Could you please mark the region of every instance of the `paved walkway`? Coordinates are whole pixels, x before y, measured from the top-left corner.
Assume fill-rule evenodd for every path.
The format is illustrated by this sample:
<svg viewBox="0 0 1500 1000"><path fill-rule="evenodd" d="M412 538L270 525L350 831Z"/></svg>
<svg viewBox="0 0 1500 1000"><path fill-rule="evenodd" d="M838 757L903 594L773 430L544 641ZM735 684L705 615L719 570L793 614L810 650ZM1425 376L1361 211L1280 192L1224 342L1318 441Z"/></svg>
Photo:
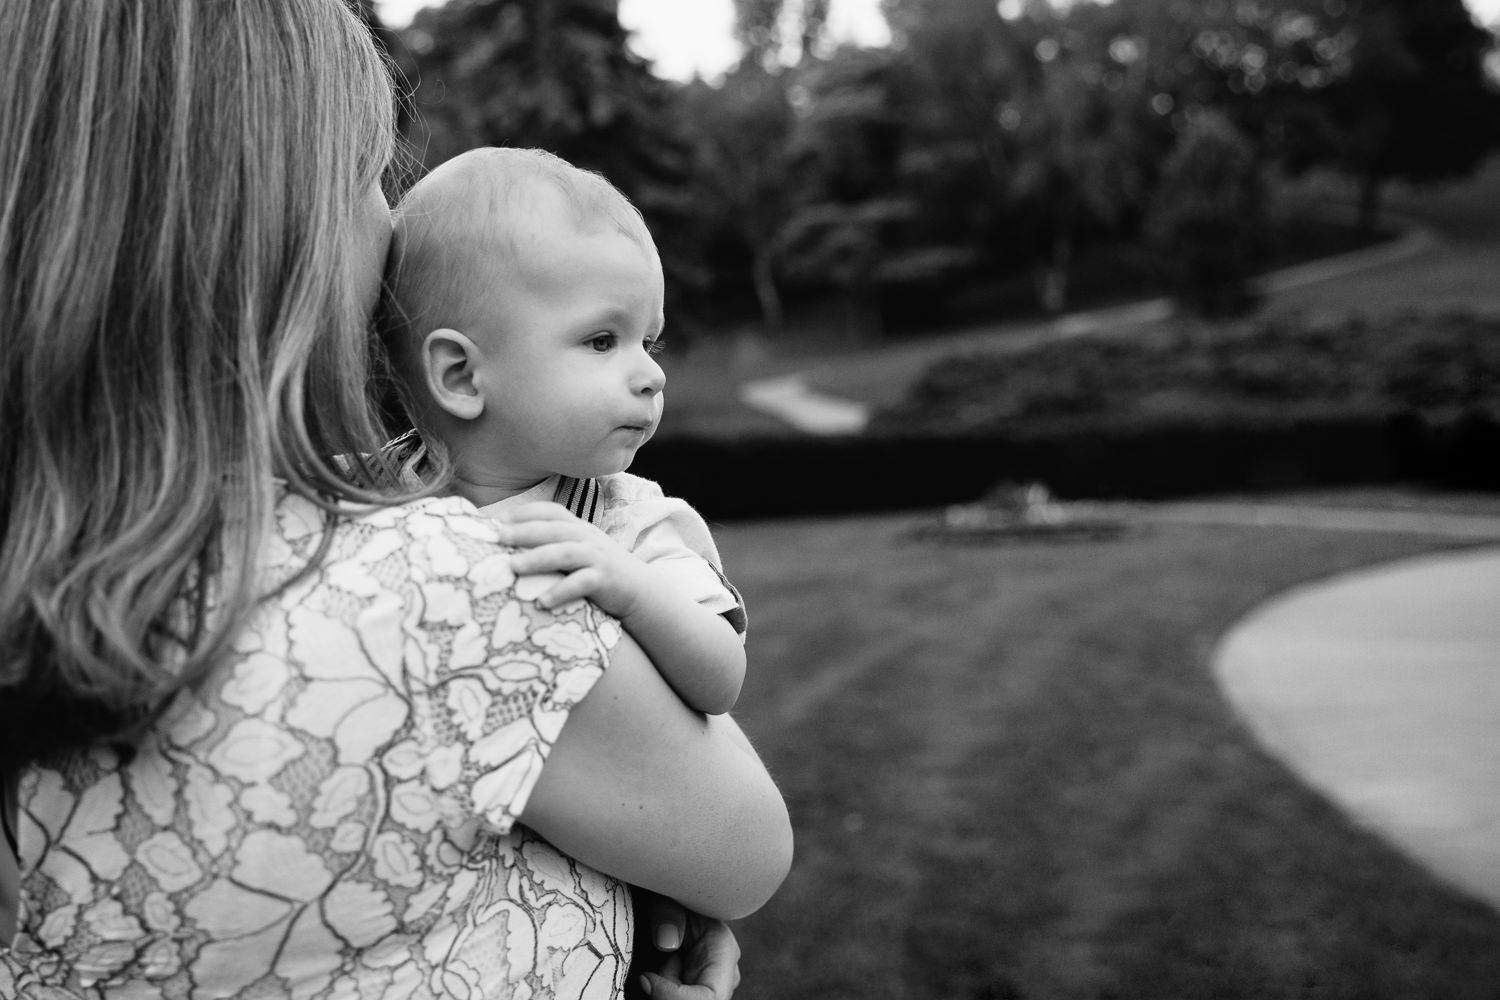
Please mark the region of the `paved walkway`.
<svg viewBox="0 0 1500 1000"><path fill-rule="evenodd" d="M1375 509L1272 502L1181 501L1150 504L1081 501L1068 504L1069 509L1080 515L1122 516L1132 520L1159 523L1305 528L1328 531L1385 532L1500 543L1500 515L1420 510Z"/></svg>
<svg viewBox="0 0 1500 1000"><path fill-rule="evenodd" d="M1401 561L1290 591L1249 615L1222 640L1214 667L1228 698L1245 717L1259 740L1321 793L1460 889L1500 909L1500 547L1483 547Z"/></svg>

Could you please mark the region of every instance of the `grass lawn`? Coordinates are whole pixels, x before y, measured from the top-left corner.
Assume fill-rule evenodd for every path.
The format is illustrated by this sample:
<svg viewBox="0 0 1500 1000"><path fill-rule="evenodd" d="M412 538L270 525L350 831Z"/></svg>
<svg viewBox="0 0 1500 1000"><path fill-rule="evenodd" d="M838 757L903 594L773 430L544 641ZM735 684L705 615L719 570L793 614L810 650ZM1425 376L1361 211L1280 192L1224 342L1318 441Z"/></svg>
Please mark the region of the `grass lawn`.
<svg viewBox="0 0 1500 1000"><path fill-rule="evenodd" d="M1156 526L1108 542L957 547L917 542L906 537L921 515L732 524L716 532L727 566L751 607L751 673L737 714L769 760L791 804L799 844L794 872L770 906L737 928L745 951L740 998L1054 1000L1073 998L1302 998L1492 1000L1500 996L1500 914L1443 885L1310 791L1259 749L1218 693L1209 670L1211 651L1225 629L1258 602L1298 582L1443 546L1432 538L1287 529Z"/></svg>

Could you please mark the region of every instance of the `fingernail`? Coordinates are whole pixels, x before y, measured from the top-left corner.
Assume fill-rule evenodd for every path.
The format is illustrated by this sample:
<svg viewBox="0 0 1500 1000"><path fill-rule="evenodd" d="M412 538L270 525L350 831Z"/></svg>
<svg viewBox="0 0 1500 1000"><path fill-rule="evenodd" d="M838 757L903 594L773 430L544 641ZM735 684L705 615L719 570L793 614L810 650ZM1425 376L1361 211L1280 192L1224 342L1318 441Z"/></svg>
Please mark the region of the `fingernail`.
<svg viewBox="0 0 1500 1000"><path fill-rule="evenodd" d="M652 994L652 984L649 978L645 976L640 976L640 985L643 992L648 996Z"/></svg>
<svg viewBox="0 0 1500 1000"><path fill-rule="evenodd" d="M656 948L661 951L675 951L681 944L679 929L673 924L664 924L658 928L656 936Z"/></svg>

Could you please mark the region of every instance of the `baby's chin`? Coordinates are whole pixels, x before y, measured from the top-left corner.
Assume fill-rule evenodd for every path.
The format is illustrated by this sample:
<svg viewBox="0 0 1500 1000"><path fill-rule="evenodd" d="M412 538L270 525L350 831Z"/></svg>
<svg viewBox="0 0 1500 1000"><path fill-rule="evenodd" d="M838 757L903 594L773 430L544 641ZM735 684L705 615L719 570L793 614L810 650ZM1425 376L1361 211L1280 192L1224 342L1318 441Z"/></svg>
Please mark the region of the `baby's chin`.
<svg viewBox="0 0 1500 1000"><path fill-rule="evenodd" d="M577 479L601 478L607 476L622 473L628 470L634 462L636 456L634 451L626 457L619 459L589 463L578 466L571 470L560 470L561 475Z"/></svg>

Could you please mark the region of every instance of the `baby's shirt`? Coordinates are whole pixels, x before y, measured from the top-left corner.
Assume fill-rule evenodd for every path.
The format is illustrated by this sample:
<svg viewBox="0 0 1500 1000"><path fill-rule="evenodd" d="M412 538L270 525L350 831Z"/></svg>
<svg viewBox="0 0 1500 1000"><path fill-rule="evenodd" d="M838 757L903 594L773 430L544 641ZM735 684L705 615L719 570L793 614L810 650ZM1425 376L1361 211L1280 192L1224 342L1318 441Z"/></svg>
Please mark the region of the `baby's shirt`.
<svg viewBox="0 0 1500 1000"><path fill-rule="evenodd" d="M553 476L525 492L479 508L480 513L492 516L497 511L527 503L553 501L563 505L576 515L598 527L626 549L664 574L678 591L727 620L742 640L748 624L743 599L723 573L723 564L705 520L687 503L678 498L666 496L656 483L624 472L587 480Z"/></svg>

